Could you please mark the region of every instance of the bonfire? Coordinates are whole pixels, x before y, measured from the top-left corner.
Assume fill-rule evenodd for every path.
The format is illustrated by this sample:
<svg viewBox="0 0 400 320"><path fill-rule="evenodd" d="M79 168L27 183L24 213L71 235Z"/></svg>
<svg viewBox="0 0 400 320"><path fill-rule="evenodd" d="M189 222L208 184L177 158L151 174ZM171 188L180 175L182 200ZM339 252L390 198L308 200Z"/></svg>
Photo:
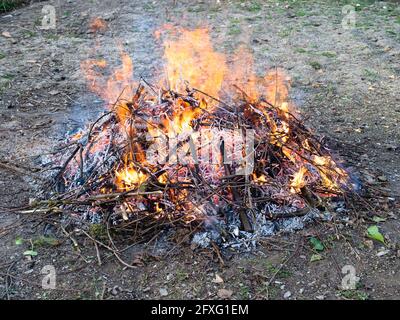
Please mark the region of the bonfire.
<svg viewBox="0 0 400 320"><path fill-rule="evenodd" d="M108 80L104 80L104 72L108 67L106 60L88 60L81 63L90 88L105 100L108 108L97 120L70 136L51 161L59 164L59 171L52 176L42 195L34 204L35 210L62 212L63 215L73 215L100 223L107 221L112 225L135 226L143 237L152 230L170 226L197 229L211 225L228 226L236 223L240 230L233 230L233 236L241 232L253 233L258 229L261 220L265 222L308 215L329 208L332 199L342 199L350 189L349 175L318 136L305 126L298 111L289 99L290 79L281 68L274 67L261 77L254 75L252 55L243 47L238 50L233 63L228 67L227 58L213 49L207 29L185 30L168 27L155 35L164 45L166 63L162 77L157 82L141 78L136 83L132 81L133 65L129 56L121 49L122 67L116 69Z"/></svg>

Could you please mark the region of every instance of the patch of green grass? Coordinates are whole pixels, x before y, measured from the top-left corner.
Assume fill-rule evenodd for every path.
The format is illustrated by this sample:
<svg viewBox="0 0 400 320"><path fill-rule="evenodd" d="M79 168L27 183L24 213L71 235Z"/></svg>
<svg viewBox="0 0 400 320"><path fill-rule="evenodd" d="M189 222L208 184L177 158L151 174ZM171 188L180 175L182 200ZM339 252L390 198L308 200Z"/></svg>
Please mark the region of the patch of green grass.
<svg viewBox="0 0 400 320"><path fill-rule="evenodd" d="M395 22L399 24L400 24L400 15L396 17Z"/></svg>
<svg viewBox="0 0 400 320"><path fill-rule="evenodd" d="M205 8L199 5L200 6L193 6L188 8L188 12L197 13L197 12L201 12L205 11Z"/></svg>
<svg viewBox="0 0 400 320"><path fill-rule="evenodd" d="M96 278L94 274L92 277L92 289L94 293L94 297L96 300L100 299L103 288L104 283L103 283L101 278Z"/></svg>
<svg viewBox="0 0 400 320"><path fill-rule="evenodd" d="M339 295L347 299L356 300L367 300L368 298L368 294L362 291L358 290L341 290L339 293Z"/></svg>
<svg viewBox="0 0 400 320"><path fill-rule="evenodd" d="M60 36L56 34L50 33L48 34L47 35L46 33L45 38L49 40L53 40L55 41L59 40Z"/></svg>
<svg viewBox="0 0 400 320"><path fill-rule="evenodd" d="M262 9L262 5L257 1L253 1L247 6L247 10L251 12L257 12L261 10Z"/></svg>
<svg viewBox="0 0 400 320"><path fill-rule="evenodd" d="M374 70L367 68L366 67L363 71L363 76L369 80L373 81L377 80L378 76L378 73Z"/></svg>
<svg viewBox="0 0 400 320"><path fill-rule="evenodd" d="M24 30L23 33L25 37L31 38L36 36L37 34L36 32L28 30Z"/></svg>
<svg viewBox="0 0 400 320"><path fill-rule="evenodd" d="M290 35L292 31L292 29L289 28L281 30L278 34L278 36L282 37L286 37L290 36Z"/></svg>
<svg viewBox="0 0 400 320"><path fill-rule="evenodd" d="M258 16L246 17L244 17L244 20L250 23L257 21L260 21L264 19L264 17L260 15L256 15ZM264 31L264 27L263 26L259 29L263 29L261 30Z"/></svg>
<svg viewBox="0 0 400 320"><path fill-rule="evenodd" d="M221 7L217 5L210 7L209 10L210 13L217 13L221 11Z"/></svg>
<svg viewBox="0 0 400 320"><path fill-rule="evenodd" d="M389 36L399 36L399 33L393 30L389 29L387 29L386 32Z"/></svg>
<svg viewBox="0 0 400 320"><path fill-rule="evenodd" d="M232 18L228 27L228 35L237 35L241 33L241 29L239 24L240 22L241 21L237 18Z"/></svg>
<svg viewBox="0 0 400 320"><path fill-rule="evenodd" d="M41 247L52 246L56 246L60 244L60 243L57 239L53 237L41 236L41 237L34 239L32 243L35 248Z"/></svg>
<svg viewBox="0 0 400 320"><path fill-rule="evenodd" d="M0 0L0 12L7 12L15 9L27 1L19 0Z"/></svg>
<svg viewBox="0 0 400 320"><path fill-rule="evenodd" d="M320 55L330 58L335 58L337 56L336 52L330 51L323 51L325 52L321 52Z"/></svg>
<svg viewBox="0 0 400 320"><path fill-rule="evenodd" d="M67 38L70 38L75 39L80 38L79 34L72 32L66 32L68 33L63 33L63 36Z"/></svg>
<svg viewBox="0 0 400 320"><path fill-rule="evenodd" d="M13 79L15 76L11 74L4 74L6 75L2 75L1 78L2 78L9 81Z"/></svg>
<svg viewBox="0 0 400 320"><path fill-rule="evenodd" d="M294 51L298 53L308 53L308 50L303 48L295 48Z"/></svg>
<svg viewBox="0 0 400 320"><path fill-rule="evenodd" d="M299 9L295 12L295 15L298 17L304 17L309 15L308 11L303 8L301 8Z"/></svg>
<svg viewBox="0 0 400 320"><path fill-rule="evenodd" d="M269 294L269 298L272 299L274 299L278 297L278 289L275 287L270 287L268 290Z"/></svg>
<svg viewBox="0 0 400 320"><path fill-rule="evenodd" d="M228 31L228 35L237 35L241 33L241 30L239 26L235 25L234 26L230 26Z"/></svg>
<svg viewBox="0 0 400 320"><path fill-rule="evenodd" d="M357 11L361 11L365 8L375 3L377 1L375 0L341 0L340 3L340 5L350 5L354 6L356 12Z"/></svg>
<svg viewBox="0 0 400 320"><path fill-rule="evenodd" d="M238 4L238 8L243 9L241 10L246 10L250 12L259 12L262 8L262 6L260 2L255 0L250 1L246 0L241 0Z"/></svg>
<svg viewBox="0 0 400 320"><path fill-rule="evenodd" d="M103 240L107 238L107 232L106 227L102 224L91 224L89 227L89 234L94 238L101 240Z"/></svg>
<svg viewBox="0 0 400 320"><path fill-rule="evenodd" d="M364 19L363 20L359 19L357 20L356 21L356 27L358 28L365 29L369 29L375 26L374 25L374 24L372 20Z"/></svg>
<svg viewBox="0 0 400 320"><path fill-rule="evenodd" d="M146 3L145 5L144 3L143 9L146 11L151 11L155 9L155 5L151 3Z"/></svg>
<svg viewBox="0 0 400 320"><path fill-rule="evenodd" d="M6 90L9 85L10 82L7 80L0 79L0 94L1 94Z"/></svg>
<svg viewBox="0 0 400 320"><path fill-rule="evenodd" d="M6 57L6 55L4 53L0 52L0 60Z"/></svg>
<svg viewBox="0 0 400 320"><path fill-rule="evenodd" d="M267 262L265 266L268 272L272 274L278 273L277 274L276 276L279 278L287 278L291 276L291 272L288 270L284 268L280 269L272 264L273 263Z"/></svg>
<svg viewBox="0 0 400 320"><path fill-rule="evenodd" d="M308 64L316 70L318 70L322 69L322 65L318 62L316 61L315 61L308 62L310 63Z"/></svg>
<svg viewBox="0 0 400 320"><path fill-rule="evenodd" d="M35 26L41 26L42 22L42 20L40 16L39 16L35 18L34 23Z"/></svg>
<svg viewBox="0 0 400 320"><path fill-rule="evenodd" d="M180 269L176 270L175 276L178 283L179 283L187 279L188 279L189 273L185 272L183 269Z"/></svg>
<svg viewBox="0 0 400 320"><path fill-rule="evenodd" d="M14 75L10 74L0 75L0 94L2 94L8 89L11 87L11 81L14 77Z"/></svg>
<svg viewBox="0 0 400 320"><path fill-rule="evenodd" d="M305 53L316 56L322 56L330 58L335 58L337 55L337 53L333 51L314 51L299 47L300 48L295 48L294 51L298 53ZM312 62L313 64L316 62Z"/></svg>
<svg viewBox="0 0 400 320"><path fill-rule="evenodd" d="M272 285L267 288L266 283L266 281L263 286L257 286L255 290L258 295L265 295L268 293L269 300L270 299L272 299L277 298L278 294L278 290L276 286L274 285Z"/></svg>
<svg viewBox="0 0 400 320"><path fill-rule="evenodd" d="M245 300L250 298L250 288L248 286L241 284L243 285L240 285L239 291L239 295L241 299Z"/></svg>

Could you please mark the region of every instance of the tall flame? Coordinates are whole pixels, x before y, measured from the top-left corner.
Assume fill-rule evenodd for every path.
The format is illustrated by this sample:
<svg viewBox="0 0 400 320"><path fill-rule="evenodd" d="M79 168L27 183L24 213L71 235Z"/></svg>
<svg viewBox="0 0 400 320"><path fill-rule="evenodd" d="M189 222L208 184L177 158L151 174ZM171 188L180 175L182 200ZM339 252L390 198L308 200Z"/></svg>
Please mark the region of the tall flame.
<svg viewBox="0 0 400 320"><path fill-rule="evenodd" d="M107 66L107 62L103 59L89 59L82 62L81 67L86 78L88 85L92 92L96 93L108 103L110 107L115 107L117 110L117 114L122 122L126 120L128 112L124 103L130 99L133 90L137 85L133 80L133 64L129 55L120 48L120 57L122 64L119 68L115 69L111 76L106 81L103 74L106 70Z"/></svg>
<svg viewBox="0 0 400 320"><path fill-rule="evenodd" d="M193 87L198 89L211 95L217 98L221 88L224 77L227 71L226 63L224 55L215 51L213 48L209 34L207 29L196 29L192 31L189 30L179 29L172 32L178 37L173 38L168 37L164 41L164 57L166 61L166 73L170 88L178 92L185 92L186 85L186 81Z"/></svg>
<svg viewBox="0 0 400 320"><path fill-rule="evenodd" d="M229 86L228 90L232 91L232 86L239 90L241 94L244 94L253 101L257 100L262 93L259 88L260 79L258 79L254 71L254 58L249 49L242 45L236 50L231 70L227 76L228 87Z"/></svg>
<svg viewBox="0 0 400 320"><path fill-rule="evenodd" d="M147 130L154 138L161 131L168 135L172 132L176 134L190 131L195 120L207 111L212 111L217 103L209 97L219 98L222 92L237 93L246 97L245 102L254 114L254 110L263 117L264 124L269 128L269 141L275 148L280 148L287 159L298 168L290 182L290 191L298 194L315 173L307 169L308 164L313 164L319 177L319 183L331 190L338 190L347 178L347 174L328 156L314 156L306 161L304 155L299 155L298 145L293 148L290 124L290 118L296 110L289 100L289 90L290 80L281 68L276 68L269 71L263 76L257 76L254 71L254 60L250 51L242 45L236 52L229 71L226 56L214 50L208 30L204 28L191 30L165 26L155 33L163 38L166 80L160 81L160 88L170 89L178 94L171 94L171 104L174 109L164 112L159 119L148 119ZM141 172L132 164L133 162L145 164L144 152L139 142L134 142L137 133L131 119L132 111L132 95L137 86L133 79L133 63L128 54L120 47L121 66L114 70L108 79L103 78L109 64L103 59L91 59L84 61L81 65L91 90L103 98L110 107L115 109L120 125L120 131L125 133L131 143L125 155L125 162L115 172L115 184L119 190L138 188L149 178L148 173ZM186 95L188 86L209 94L194 93L198 104L194 106L180 97L179 93ZM264 175L253 175L254 181L265 185L269 178ZM305 139L302 144L303 151L311 152L313 148ZM166 181L167 176L160 176L159 182ZM271 112L271 108L278 108L276 113ZM152 101L157 101L157 97L151 97ZM94 26L102 25L95 21Z"/></svg>

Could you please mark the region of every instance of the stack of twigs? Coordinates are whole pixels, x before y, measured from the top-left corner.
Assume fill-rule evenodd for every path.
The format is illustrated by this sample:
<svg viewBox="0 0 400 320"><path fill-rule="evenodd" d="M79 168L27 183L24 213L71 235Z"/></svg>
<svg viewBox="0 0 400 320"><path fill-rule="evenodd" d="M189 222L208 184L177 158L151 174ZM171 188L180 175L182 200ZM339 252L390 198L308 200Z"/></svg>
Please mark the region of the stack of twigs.
<svg viewBox="0 0 400 320"><path fill-rule="evenodd" d="M166 224L190 224L214 217L227 220L226 211L233 212L240 221L244 230L251 231L254 223L253 216L262 211L271 219L305 214L309 207L323 206L326 199L344 195L348 176L333 159L329 151L295 114L283 106L261 99L255 101L243 94L231 102L225 102L193 88L188 87L185 94L156 88L145 82L137 87L130 101L118 100L107 113L103 114L86 129L70 137L57 156L52 160L58 162L58 171L44 189L41 199L32 203L33 210L52 211L111 220L118 225L143 225L158 228ZM193 161L172 161L170 152L165 153L156 148L156 153L165 155L164 159L151 162L146 157L146 151L153 147L156 139L169 142L174 138L176 150L184 149ZM225 159L224 149L232 146L231 136L238 132L245 136L252 136L250 152L246 153L245 159ZM219 159L215 164L200 159L205 147L191 133L201 130L218 133L218 147L213 149L213 159ZM235 155L243 155L245 149L250 146L246 142ZM243 171L243 163L248 164L250 155L253 160L250 167Z"/></svg>

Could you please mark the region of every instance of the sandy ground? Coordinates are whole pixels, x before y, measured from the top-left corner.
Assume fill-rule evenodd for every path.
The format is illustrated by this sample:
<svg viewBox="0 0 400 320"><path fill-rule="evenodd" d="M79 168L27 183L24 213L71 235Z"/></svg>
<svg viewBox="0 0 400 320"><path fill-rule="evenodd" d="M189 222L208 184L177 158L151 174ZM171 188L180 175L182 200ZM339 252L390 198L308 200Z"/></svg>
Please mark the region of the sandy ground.
<svg viewBox="0 0 400 320"><path fill-rule="evenodd" d="M37 241L43 234L43 224L22 223L21 215L2 212L0 218L0 297L14 299L121 299L178 298L191 299L218 298L219 289L231 290L231 299L400 299L399 228L400 157L400 105L400 10L398 2L350 1L137 1L85 1L70 0L41 2L0 15L0 162L17 165L17 172L0 165L0 208L25 205L34 194L31 185L33 168L38 166L37 155L52 150L67 132L81 127L102 109L102 100L88 92L79 62L93 55L106 58L113 65L119 65L118 42L130 54L134 62L136 78L142 75L151 79L160 69L162 48L152 34L165 23L191 28L205 26L209 28L217 50L231 55L241 44L247 46L254 54L257 73L263 74L269 67L284 67L292 79L291 95L309 125L326 138L332 147L345 161L348 168L362 181L367 181L376 188L387 188L386 195L373 201L369 210L360 211L345 224L317 224L294 234L283 234L267 240L252 254L225 253L223 265L212 250L194 251L187 245L179 245L165 258L135 249L125 251L127 261L140 261L137 269L126 269L100 248L102 266L98 265L97 253L91 240L76 236L81 252L74 250L72 240L62 238L57 246ZM370 219L378 215L386 219L378 224L386 239L387 246L369 240L364 236L368 225L377 224ZM360 280L355 290L345 291L340 288L343 277L342 267L351 264ZM43 265L54 265L57 272L57 286L54 291L41 288ZM55 6L57 20L55 29L41 30L43 5ZM320 261L310 262L313 252L308 239L311 235L320 237L326 246ZM355 26L349 29L342 28L343 6L349 3L354 5L356 15ZM89 30L90 19L100 16L108 23L107 30L95 33ZM22 253L31 247L33 242L39 255L29 260ZM222 283L213 283L216 273L223 279ZM18 236L25 240L21 246L14 242Z"/></svg>

